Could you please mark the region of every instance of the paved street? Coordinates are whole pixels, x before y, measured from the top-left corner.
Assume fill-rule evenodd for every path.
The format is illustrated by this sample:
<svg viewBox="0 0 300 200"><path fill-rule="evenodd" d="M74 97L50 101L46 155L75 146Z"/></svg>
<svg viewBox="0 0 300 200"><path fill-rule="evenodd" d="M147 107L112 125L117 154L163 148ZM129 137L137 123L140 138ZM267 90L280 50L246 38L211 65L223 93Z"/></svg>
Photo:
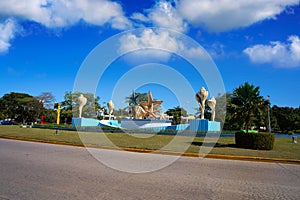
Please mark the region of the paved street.
<svg viewBox="0 0 300 200"><path fill-rule="evenodd" d="M300 199L300 166L269 163L192 158L184 157L165 168L148 173L133 174L112 169L95 159L85 148L26 142L0 139L0 199L20 199L24 200L63 199L174 199L270 199ZM100 150L98 154L105 154L107 160L110 155L114 156L120 154L121 159L130 159L130 157L147 158L164 161L172 158L171 156L161 155L148 155L108 150ZM151 165L151 162L143 162Z"/></svg>

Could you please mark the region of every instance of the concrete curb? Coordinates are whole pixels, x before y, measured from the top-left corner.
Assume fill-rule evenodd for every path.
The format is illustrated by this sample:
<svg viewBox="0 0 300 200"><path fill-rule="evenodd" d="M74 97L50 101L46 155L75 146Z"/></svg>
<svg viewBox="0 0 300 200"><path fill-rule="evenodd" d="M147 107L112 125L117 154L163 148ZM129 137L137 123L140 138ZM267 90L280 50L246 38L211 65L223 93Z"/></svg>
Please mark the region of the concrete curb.
<svg viewBox="0 0 300 200"><path fill-rule="evenodd" d="M70 143L57 141L47 141L35 139L21 138L12 137L6 136L0 136L1 139L6 139L23 141L34 142L44 143L49 144L62 145L78 147L91 148L95 148L111 150L122 150L131 152L144 153L148 153L177 156L194 157L206 158L219 159L235 160L244 161L265 162L272 163L291 164L295 164L300 165L300 160L285 159L277 158L265 158L261 157L243 156L222 155L218 154L213 154L201 155L197 153L186 153L188 152L183 153L164 151L151 150L147 149L129 148L124 148L120 147L120 148L115 147L103 146L100 147L95 145L87 145Z"/></svg>

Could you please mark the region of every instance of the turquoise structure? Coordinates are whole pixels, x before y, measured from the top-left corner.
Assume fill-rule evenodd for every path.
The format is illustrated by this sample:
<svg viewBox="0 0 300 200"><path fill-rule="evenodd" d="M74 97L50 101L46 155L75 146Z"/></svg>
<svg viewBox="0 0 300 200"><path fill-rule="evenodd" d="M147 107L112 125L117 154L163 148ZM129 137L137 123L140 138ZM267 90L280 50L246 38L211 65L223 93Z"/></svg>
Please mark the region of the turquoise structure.
<svg viewBox="0 0 300 200"><path fill-rule="evenodd" d="M72 125L77 127L86 126L90 127L97 126L105 126L116 127L120 127L117 120L99 120L91 118L73 118L72 121Z"/></svg>
<svg viewBox="0 0 300 200"><path fill-rule="evenodd" d="M188 130L193 131L214 132L219 133L221 130L221 126L220 122L216 122L205 119L190 119L189 124L185 124L171 125L171 120L161 120L139 119L122 119L120 125L117 120L100 120L89 118L72 118L72 125L77 127L81 127L106 126L118 128L133 129L139 128L149 130L157 131L172 130L181 131Z"/></svg>
<svg viewBox="0 0 300 200"><path fill-rule="evenodd" d="M214 132L220 132L221 130L221 126L220 122L210 121L206 119L191 119L190 122L190 128L189 126L190 131L197 131Z"/></svg>

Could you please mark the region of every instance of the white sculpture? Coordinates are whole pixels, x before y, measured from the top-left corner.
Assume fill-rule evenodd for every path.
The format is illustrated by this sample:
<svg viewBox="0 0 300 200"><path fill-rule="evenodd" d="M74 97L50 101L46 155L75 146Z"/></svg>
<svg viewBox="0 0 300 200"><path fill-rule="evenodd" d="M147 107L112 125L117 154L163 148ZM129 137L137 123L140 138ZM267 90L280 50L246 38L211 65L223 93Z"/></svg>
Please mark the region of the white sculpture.
<svg viewBox="0 0 300 200"><path fill-rule="evenodd" d="M208 96L208 91L206 91L206 90L203 86L198 93L196 93L195 97L197 101L200 106L201 112L201 119L205 119L204 118L205 102Z"/></svg>
<svg viewBox="0 0 300 200"><path fill-rule="evenodd" d="M167 114L163 113L161 114L160 115L160 120L169 120L170 118L171 117Z"/></svg>
<svg viewBox="0 0 300 200"><path fill-rule="evenodd" d="M147 114L147 113L143 108L142 106L136 106L138 105L132 107L132 115L134 119L141 119L146 118Z"/></svg>
<svg viewBox="0 0 300 200"><path fill-rule="evenodd" d="M114 105L111 99L107 104L109 111L109 120L111 120L111 117L114 109Z"/></svg>
<svg viewBox="0 0 300 200"><path fill-rule="evenodd" d="M213 97L212 96L210 100L207 100L207 103L211 110L212 111L211 116L211 121L215 121L215 113L216 99Z"/></svg>
<svg viewBox="0 0 300 200"><path fill-rule="evenodd" d="M104 118L104 109L98 109L97 112L97 116L103 118Z"/></svg>
<svg viewBox="0 0 300 200"><path fill-rule="evenodd" d="M82 112L83 106L85 106L87 102L87 98L82 95L84 94L82 94L78 97L79 111L79 118L83 117L82 116Z"/></svg>

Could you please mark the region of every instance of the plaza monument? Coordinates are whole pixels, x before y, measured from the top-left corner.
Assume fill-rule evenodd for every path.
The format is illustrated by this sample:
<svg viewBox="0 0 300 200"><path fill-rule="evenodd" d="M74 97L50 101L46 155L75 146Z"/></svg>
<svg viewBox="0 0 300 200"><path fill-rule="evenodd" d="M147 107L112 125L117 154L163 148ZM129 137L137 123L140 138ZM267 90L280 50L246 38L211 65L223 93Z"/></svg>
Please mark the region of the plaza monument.
<svg viewBox="0 0 300 200"><path fill-rule="evenodd" d="M147 97L147 101L138 102L138 95L133 91L129 101L130 115L129 117L120 119L121 123L119 124L117 120L112 120L113 116L114 104L111 99L107 104L109 115L103 115L104 116L102 120L95 119L91 118L82 118L82 111L88 100L81 94L78 98L79 114L79 118L73 118L71 123L75 126L104 126L115 127L123 129L149 129L157 131L166 130L171 130L184 131L186 130L198 132L198 131L205 132L220 132L220 122L215 122L215 118L216 99L212 96L208 101L209 92L203 87L201 87L200 91L196 93L195 98L199 105L200 113L200 118L186 120L184 124L172 125L172 120L169 120L173 117L164 113L160 113L159 107L163 102L163 100L155 100L152 95L151 91L148 92ZM211 110L211 120L205 119L204 112L205 114L205 107L206 103ZM104 118L108 116L108 120Z"/></svg>
<svg viewBox="0 0 300 200"><path fill-rule="evenodd" d="M86 118L82 117L82 112L83 108L87 103L87 98L82 95L84 94L82 94L78 97L77 102L77 104L79 108L79 114L78 118L74 117L73 119L72 117L72 125L77 127L88 126L92 127L97 126L102 126L119 127L118 121L116 120L111 120L114 107L112 100L109 101L107 105L108 105L109 113L109 118L108 120L102 119L104 120L93 119L95 118Z"/></svg>
<svg viewBox="0 0 300 200"><path fill-rule="evenodd" d="M84 94L81 94L78 98L79 112L79 118L82 118L82 110L84 106L85 106L87 102L87 98L82 95Z"/></svg>
<svg viewBox="0 0 300 200"><path fill-rule="evenodd" d="M200 107L200 111L201 111L200 119L191 119L190 121L190 125L189 129L192 131L196 131L213 132L220 132L221 130L221 126L220 122L215 122L215 114L216 100L212 95L211 99L207 100L209 93L204 87L201 87L200 91L196 93L195 97ZM205 105L206 102L208 106L211 110L211 121L210 121L204 117Z"/></svg>
<svg viewBox="0 0 300 200"><path fill-rule="evenodd" d="M130 104L132 117L128 119L121 119L121 127L124 128L148 128L158 130L164 129L167 127L171 126L171 124L172 120L161 119L160 117L161 115L158 108L163 102L163 100L154 100L151 91L149 91L147 95L147 101L138 102L136 94L133 91L132 97L133 95L134 103Z"/></svg>

